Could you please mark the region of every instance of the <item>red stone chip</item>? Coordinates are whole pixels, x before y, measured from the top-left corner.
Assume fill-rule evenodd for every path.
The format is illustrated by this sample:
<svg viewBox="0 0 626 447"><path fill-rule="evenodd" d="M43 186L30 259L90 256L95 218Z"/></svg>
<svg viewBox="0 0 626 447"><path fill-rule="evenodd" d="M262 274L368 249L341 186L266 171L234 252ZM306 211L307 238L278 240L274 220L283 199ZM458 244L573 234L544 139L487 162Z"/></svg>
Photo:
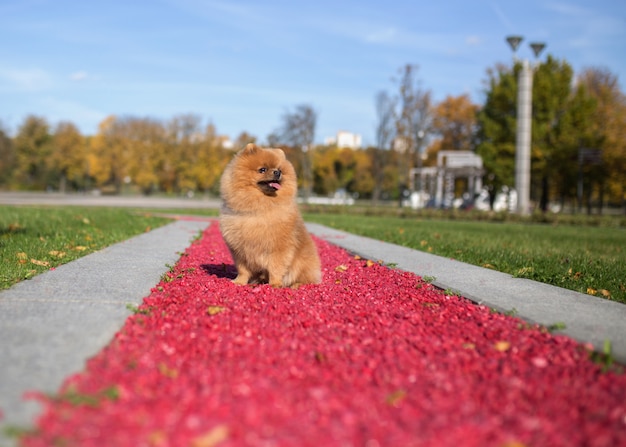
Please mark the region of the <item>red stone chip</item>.
<svg viewBox="0 0 626 447"><path fill-rule="evenodd" d="M87 362L85 371L68 378L57 396L39 398L47 405L34 432L22 439L25 446L195 446L611 446L626 445L626 376L616 370L604 371L601 364L590 361L588 350L578 343L461 298L443 293L414 275L352 256L327 242L315 239L323 264L323 283L293 290L233 285L234 266L215 222L190 247L104 350Z"/></svg>

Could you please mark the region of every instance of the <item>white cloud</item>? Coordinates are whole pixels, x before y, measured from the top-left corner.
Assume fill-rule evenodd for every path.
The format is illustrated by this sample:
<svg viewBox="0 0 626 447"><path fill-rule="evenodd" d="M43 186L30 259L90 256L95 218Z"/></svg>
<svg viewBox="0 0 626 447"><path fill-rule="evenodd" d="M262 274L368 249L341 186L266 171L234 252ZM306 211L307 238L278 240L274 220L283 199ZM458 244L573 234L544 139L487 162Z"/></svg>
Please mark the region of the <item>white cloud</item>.
<svg viewBox="0 0 626 447"><path fill-rule="evenodd" d="M398 30L392 27L389 27L384 29L378 30L368 34L364 37L366 42L377 43L393 43L397 39L398 35Z"/></svg>
<svg viewBox="0 0 626 447"><path fill-rule="evenodd" d="M70 80L75 81L82 81L88 78L89 76L87 72L85 71L78 71L71 74L70 75Z"/></svg>
<svg viewBox="0 0 626 447"><path fill-rule="evenodd" d="M466 37L465 42L467 45L471 46L475 46L479 45L483 43L483 39L480 37L476 35L470 35Z"/></svg>
<svg viewBox="0 0 626 447"><path fill-rule="evenodd" d="M32 92L45 90L52 86L52 78L47 72L39 68L27 69L14 69L0 69L0 78L11 84L11 88L19 90Z"/></svg>

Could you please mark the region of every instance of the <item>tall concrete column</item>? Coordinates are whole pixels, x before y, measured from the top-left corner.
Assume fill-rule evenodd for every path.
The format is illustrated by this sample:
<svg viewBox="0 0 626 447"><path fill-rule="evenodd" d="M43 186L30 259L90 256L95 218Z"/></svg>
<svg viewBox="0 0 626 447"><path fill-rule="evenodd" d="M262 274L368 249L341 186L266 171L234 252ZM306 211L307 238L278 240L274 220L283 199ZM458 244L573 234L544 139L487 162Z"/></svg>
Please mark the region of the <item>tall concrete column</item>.
<svg viewBox="0 0 626 447"><path fill-rule="evenodd" d="M516 145L515 172L515 188L517 192L517 213L524 215L530 214L530 169L531 159L532 93L533 71L528 60L523 60L518 79L517 114Z"/></svg>

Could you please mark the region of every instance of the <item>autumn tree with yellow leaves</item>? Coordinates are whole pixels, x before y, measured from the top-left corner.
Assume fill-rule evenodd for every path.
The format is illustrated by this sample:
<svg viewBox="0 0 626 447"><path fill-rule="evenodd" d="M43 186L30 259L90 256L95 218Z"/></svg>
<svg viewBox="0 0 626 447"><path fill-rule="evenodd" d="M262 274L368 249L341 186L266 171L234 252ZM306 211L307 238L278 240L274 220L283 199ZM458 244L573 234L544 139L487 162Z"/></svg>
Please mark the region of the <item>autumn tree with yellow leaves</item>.
<svg viewBox="0 0 626 447"><path fill-rule="evenodd" d="M626 95L620 90L617 77L605 69L586 68L578 77L578 83L584 86L586 93L595 103L596 107L595 112L588 120L589 131L593 136L595 146L601 153L602 168L595 184L587 183L588 191L587 199L591 199L595 193L600 204L606 202L620 205L626 211Z"/></svg>
<svg viewBox="0 0 626 447"><path fill-rule="evenodd" d="M68 189L85 189L88 172L87 155L87 145L85 139L74 124L70 122L60 122L56 128L52 140L53 150L50 157L50 168L58 178L58 187L59 191L64 192Z"/></svg>

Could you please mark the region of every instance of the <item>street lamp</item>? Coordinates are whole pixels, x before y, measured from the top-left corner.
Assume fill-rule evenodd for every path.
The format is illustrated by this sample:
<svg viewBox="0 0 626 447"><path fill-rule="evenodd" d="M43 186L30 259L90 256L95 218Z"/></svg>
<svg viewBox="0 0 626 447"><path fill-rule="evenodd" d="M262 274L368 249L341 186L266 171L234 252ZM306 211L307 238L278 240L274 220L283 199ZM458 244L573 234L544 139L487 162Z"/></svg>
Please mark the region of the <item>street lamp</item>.
<svg viewBox="0 0 626 447"><path fill-rule="evenodd" d="M515 188L517 192L517 214L526 215L530 213L530 168L531 150L532 96L533 68L527 59L522 59L518 80L517 108L516 148L515 169ZM510 36L506 38L513 52L514 61L517 61L517 50L520 44L523 40L523 36ZM545 47L544 43L531 43L530 45L537 59Z"/></svg>

